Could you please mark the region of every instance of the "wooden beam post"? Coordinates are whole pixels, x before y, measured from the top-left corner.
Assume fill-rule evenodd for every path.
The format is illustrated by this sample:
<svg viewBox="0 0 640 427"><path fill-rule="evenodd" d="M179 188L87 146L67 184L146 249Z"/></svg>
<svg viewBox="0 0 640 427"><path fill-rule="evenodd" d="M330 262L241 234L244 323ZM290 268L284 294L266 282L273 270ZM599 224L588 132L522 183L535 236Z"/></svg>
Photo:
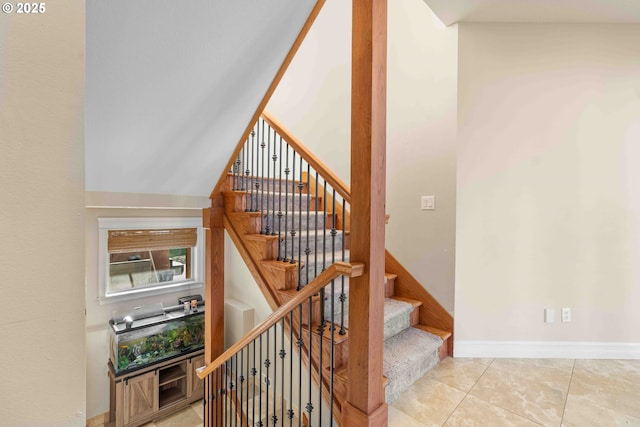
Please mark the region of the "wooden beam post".
<svg viewBox="0 0 640 427"><path fill-rule="evenodd" d="M223 197L219 194L212 199L212 207L203 209L203 226L206 238L205 261L205 363L209 364L217 357L224 352L224 223L224 206Z"/></svg>
<svg viewBox="0 0 640 427"><path fill-rule="evenodd" d="M343 408L343 425L356 426L387 426L387 411L383 383L383 328L385 244L386 130L386 66L387 0L353 0L352 43L351 158L351 262L364 262L367 268L362 276L351 279L349 310L349 333L348 384L347 401Z"/></svg>
<svg viewBox="0 0 640 427"><path fill-rule="evenodd" d="M211 208L203 208L203 227L205 231L205 350L204 356L206 366L224 352L224 200L221 194L217 193L211 200ZM214 404L213 415L222 413L222 399L209 400L209 395L212 391L210 387L205 390L206 408L210 408ZM211 427L214 423L211 417L211 409L206 409L204 419L204 425ZM208 381L214 381L210 376Z"/></svg>

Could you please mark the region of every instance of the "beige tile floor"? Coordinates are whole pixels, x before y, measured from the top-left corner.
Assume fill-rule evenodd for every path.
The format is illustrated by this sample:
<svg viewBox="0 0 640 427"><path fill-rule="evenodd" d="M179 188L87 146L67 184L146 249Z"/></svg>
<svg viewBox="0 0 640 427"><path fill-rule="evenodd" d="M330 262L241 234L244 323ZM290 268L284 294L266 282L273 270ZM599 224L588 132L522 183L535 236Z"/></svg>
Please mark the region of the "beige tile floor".
<svg viewBox="0 0 640 427"><path fill-rule="evenodd" d="M581 427L640 426L640 360L499 359L456 359L448 358L415 383L389 407L389 426L408 427L421 426L444 426L448 427L467 426L572 426Z"/></svg>
<svg viewBox="0 0 640 427"><path fill-rule="evenodd" d="M591 427L640 426L640 360L578 360L556 359L457 359L447 358L413 385L389 406L389 426L404 427L444 426L448 427L467 426L542 426ZM164 419L145 425L145 427L202 427L202 403L195 403L190 407Z"/></svg>

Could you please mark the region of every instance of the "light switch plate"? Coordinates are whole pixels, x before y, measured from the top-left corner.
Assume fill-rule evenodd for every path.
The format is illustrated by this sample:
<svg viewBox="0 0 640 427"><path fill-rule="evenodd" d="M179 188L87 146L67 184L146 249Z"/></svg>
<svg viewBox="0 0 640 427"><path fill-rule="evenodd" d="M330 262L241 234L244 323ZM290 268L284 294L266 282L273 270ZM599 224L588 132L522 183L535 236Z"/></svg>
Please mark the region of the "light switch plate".
<svg viewBox="0 0 640 427"><path fill-rule="evenodd" d="M422 196L421 199L421 210L434 210L435 208L435 196Z"/></svg>

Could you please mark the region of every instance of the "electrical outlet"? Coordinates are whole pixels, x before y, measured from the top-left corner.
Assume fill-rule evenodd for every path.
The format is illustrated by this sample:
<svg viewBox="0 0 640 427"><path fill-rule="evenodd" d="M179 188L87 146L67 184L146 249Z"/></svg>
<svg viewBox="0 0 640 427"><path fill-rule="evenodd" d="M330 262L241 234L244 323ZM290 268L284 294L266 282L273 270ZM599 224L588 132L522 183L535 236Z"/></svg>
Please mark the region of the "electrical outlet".
<svg viewBox="0 0 640 427"><path fill-rule="evenodd" d="M564 307L561 311L562 321L563 322L571 322L571 308Z"/></svg>

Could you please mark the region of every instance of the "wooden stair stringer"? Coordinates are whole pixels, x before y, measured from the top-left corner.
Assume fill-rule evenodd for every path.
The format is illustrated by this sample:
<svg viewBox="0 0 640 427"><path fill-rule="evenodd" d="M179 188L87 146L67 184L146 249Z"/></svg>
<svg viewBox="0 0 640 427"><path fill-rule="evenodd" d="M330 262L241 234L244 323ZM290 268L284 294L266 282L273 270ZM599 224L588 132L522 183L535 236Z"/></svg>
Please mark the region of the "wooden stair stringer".
<svg viewBox="0 0 640 427"><path fill-rule="evenodd" d="M419 325L427 326L436 330L445 331L451 335L446 339L448 355L453 356L453 346L454 324L453 318L445 308L409 273L391 254L388 250L385 250L385 270L398 276L394 279L394 296L409 298L423 302L419 309Z"/></svg>
<svg viewBox="0 0 640 427"><path fill-rule="evenodd" d="M229 215L225 214L224 221L224 227L230 237L253 277L271 309L275 311L282 304L278 296L274 289L269 286L269 282L259 265L260 260L255 260L244 242L241 236L237 231L232 220L229 217Z"/></svg>

